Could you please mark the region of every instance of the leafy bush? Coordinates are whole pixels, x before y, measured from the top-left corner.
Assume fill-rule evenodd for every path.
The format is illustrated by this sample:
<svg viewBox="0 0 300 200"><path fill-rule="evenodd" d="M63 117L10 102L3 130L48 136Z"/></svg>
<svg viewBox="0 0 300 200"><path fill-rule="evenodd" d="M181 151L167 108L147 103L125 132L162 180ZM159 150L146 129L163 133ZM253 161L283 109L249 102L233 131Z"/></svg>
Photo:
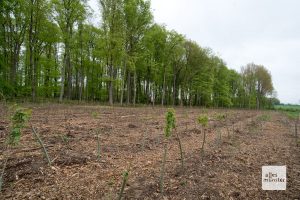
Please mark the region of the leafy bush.
<svg viewBox="0 0 300 200"><path fill-rule="evenodd" d="M12 127L9 135L8 142L11 145L16 145L19 143L21 135L21 129L24 128L24 127L30 118L31 116L31 110L29 109L23 108L18 106L14 106L14 111L11 117L11 119Z"/></svg>
<svg viewBox="0 0 300 200"><path fill-rule="evenodd" d="M206 127L208 124L208 117L205 115L201 116L199 116L198 119L198 123L202 125L204 127Z"/></svg>
<svg viewBox="0 0 300 200"><path fill-rule="evenodd" d="M221 121L225 121L226 119L226 115L224 114L217 114L215 117L216 120Z"/></svg>
<svg viewBox="0 0 300 200"><path fill-rule="evenodd" d="M165 133L165 137L168 138L171 136L171 132L175 127L175 110L171 108L169 108L166 114L166 122Z"/></svg>

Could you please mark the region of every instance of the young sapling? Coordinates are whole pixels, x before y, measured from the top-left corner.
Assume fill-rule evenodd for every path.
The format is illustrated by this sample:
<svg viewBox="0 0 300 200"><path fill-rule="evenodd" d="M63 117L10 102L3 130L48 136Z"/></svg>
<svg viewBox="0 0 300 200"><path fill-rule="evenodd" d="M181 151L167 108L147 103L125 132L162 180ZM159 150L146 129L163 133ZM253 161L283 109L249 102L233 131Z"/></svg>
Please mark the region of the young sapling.
<svg viewBox="0 0 300 200"><path fill-rule="evenodd" d="M26 124L30 118L31 114L31 110L16 106L15 105L15 110L13 116L12 114L11 121L12 127L9 135L8 142L9 145L14 145L12 146L18 145L21 137L21 129L25 127Z"/></svg>
<svg viewBox="0 0 300 200"><path fill-rule="evenodd" d="M123 179L121 187L118 198L118 200L121 200L122 198L123 193L128 179L129 173L128 171L124 171L123 175Z"/></svg>
<svg viewBox="0 0 300 200"><path fill-rule="evenodd" d="M219 115L215 115L217 116L215 117L217 121L221 122L221 124L225 124L226 116L225 114L217 114ZM220 129L217 129L217 140L218 146L220 146L222 142L222 133Z"/></svg>
<svg viewBox="0 0 300 200"><path fill-rule="evenodd" d="M98 129L96 130L97 142L97 160L100 161L101 157L101 153L100 138L100 130Z"/></svg>
<svg viewBox="0 0 300 200"><path fill-rule="evenodd" d="M146 136L148 133L148 128L146 128L146 131L142 133L142 151L144 151L145 147L146 140Z"/></svg>
<svg viewBox="0 0 300 200"><path fill-rule="evenodd" d="M298 112L298 116L296 120L295 121L295 135L297 141L298 139L298 130L299 118L299 114ZM298 142L297 145L298 147Z"/></svg>
<svg viewBox="0 0 300 200"><path fill-rule="evenodd" d="M184 168L184 158L182 145L181 140L178 133L176 129L175 130L175 131L179 147L181 160L181 165L182 171Z"/></svg>
<svg viewBox="0 0 300 200"><path fill-rule="evenodd" d="M11 129L8 136L7 141L7 149L11 148L9 147L18 145L21 137L21 132L24 127L25 127L31 116L31 110L29 109L23 108L16 105L15 105L11 108L13 109L13 113L10 118L11 124ZM6 156L6 158L3 165L2 170L0 174L0 192L2 191L2 187L4 183L4 175L7 164L8 158L10 156Z"/></svg>
<svg viewBox="0 0 300 200"><path fill-rule="evenodd" d="M164 134L166 140L168 140L170 137L172 133L172 131L175 127L175 113L174 109L168 109L166 114L166 118ZM162 195L163 193L164 176L165 170L165 165L167 153L167 142L164 142L164 147L163 158L161 167L160 182L160 191Z"/></svg>
<svg viewBox="0 0 300 200"><path fill-rule="evenodd" d="M205 115L201 116L198 117L198 122L202 127L203 136L203 140L202 144L201 149L202 163L204 159L205 150L204 152L204 147L206 140L206 128L208 125L208 117Z"/></svg>
<svg viewBox="0 0 300 200"><path fill-rule="evenodd" d="M95 132L96 132L97 146L97 161L100 161L101 157L101 150L100 135L100 130L98 127ZM94 119L97 119L99 113L97 112L92 112L91 114ZM99 127L99 122L98 125Z"/></svg>

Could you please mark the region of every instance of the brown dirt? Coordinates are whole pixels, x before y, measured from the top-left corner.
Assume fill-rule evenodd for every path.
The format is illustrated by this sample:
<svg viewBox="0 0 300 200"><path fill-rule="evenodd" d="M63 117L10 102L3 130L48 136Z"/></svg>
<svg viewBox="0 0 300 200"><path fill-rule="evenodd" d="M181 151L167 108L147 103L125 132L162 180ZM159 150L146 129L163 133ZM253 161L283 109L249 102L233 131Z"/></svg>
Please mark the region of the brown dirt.
<svg viewBox="0 0 300 200"><path fill-rule="evenodd" d="M300 199L300 147L297 147L287 119L279 113L273 112L261 112L245 110L206 110L195 108L176 108L177 131L180 136L185 156L184 169L181 168L178 144L175 135L168 141L168 150L164 190L164 197L159 192L159 179L164 140L163 136L164 120L166 108L156 107L140 107L136 108L50 104L48 105L26 105L33 110L32 118L30 122L37 130L45 144L53 161L52 167L48 166L42 152L32 134L30 128L26 128L23 132L20 145L9 150L5 150L4 142L9 129L6 109L2 105L0 111L0 164L1 169L6 156L9 156L4 178L4 186L0 199L115 199L118 194L122 180L122 174L125 170L129 170L129 177L124 194L125 199L296 199ZM288 175L287 191L262 191L261 186L261 169L262 165L287 165ZM195 120L197 116L206 112L211 118L208 131L205 155L202 163L200 151L203 135ZM215 113L227 113L229 119L226 124L213 120ZM101 145L101 159L97 162L97 139L95 133L99 129ZM271 115L271 119L265 122L259 123L256 118L263 114ZM216 140L218 130L222 132L222 141ZM228 138L227 127L230 133ZM231 127L235 129L234 134Z"/></svg>

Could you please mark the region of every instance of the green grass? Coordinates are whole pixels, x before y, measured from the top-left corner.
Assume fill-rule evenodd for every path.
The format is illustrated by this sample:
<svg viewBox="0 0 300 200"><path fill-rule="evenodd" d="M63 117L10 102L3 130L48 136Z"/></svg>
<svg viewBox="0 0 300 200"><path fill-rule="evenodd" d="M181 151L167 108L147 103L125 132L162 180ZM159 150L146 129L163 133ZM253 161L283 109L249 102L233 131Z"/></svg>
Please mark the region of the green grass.
<svg viewBox="0 0 300 200"><path fill-rule="evenodd" d="M260 115L257 119L260 121L270 121L271 120L271 116L268 114L264 114Z"/></svg>
<svg viewBox="0 0 300 200"><path fill-rule="evenodd" d="M298 112L296 111L300 112L300 105L275 105L275 109L278 110L291 111Z"/></svg>
<svg viewBox="0 0 300 200"><path fill-rule="evenodd" d="M300 105L277 105L276 104L275 109L279 111L283 111L289 118L293 119L297 119L299 117L300 113Z"/></svg>

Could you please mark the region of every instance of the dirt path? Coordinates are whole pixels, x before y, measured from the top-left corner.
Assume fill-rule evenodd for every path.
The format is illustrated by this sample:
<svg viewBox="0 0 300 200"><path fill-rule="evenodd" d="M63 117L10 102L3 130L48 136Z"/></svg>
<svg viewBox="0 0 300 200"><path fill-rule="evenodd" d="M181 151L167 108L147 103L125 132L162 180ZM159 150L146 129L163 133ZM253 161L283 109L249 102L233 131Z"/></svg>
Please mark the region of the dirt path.
<svg viewBox="0 0 300 200"><path fill-rule="evenodd" d="M5 179L4 191L1 195L6 199L115 199L120 189L122 171L130 169L129 180L124 193L125 199L157 199L161 197L158 184L163 146L163 133L165 108L117 108L93 106L68 106L62 105L34 106L30 105L33 109L33 116L31 122L38 130L42 138L48 147L49 153L53 161L53 167L49 169L29 129L25 130L19 147L14 148L10 153L14 156L9 159ZM264 122L263 129L251 122L264 113L244 110L217 110L187 109L177 108L176 112L178 132L181 138L185 155L185 167L183 171L180 166L178 143L175 137L172 137L168 144L169 149L165 177L165 199L266 199L292 199L299 198L299 171L299 151L285 123L285 118L276 113L267 113L273 117L268 122ZM261 190L261 165L288 165L288 191L278 192L265 192ZM195 120L199 114L207 113L211 119L211 128L208 132L205 157L202 163L200 156L200 148L203 135L195 124ZM94 131L100 129L101 151L101 161L97 163L96 156L97 142ZM228 113L228 127L223 124L213 120L216 113ZM5 118L1 118L0 138L3 142L8 130L8 123ZM222 146L216 143L218 129L222 134ZM3 160L3 148L1 148L0 162ZM236 132L232 133L232 122ZM228 138L227 127L230 132L230 138Z"/></svg>

